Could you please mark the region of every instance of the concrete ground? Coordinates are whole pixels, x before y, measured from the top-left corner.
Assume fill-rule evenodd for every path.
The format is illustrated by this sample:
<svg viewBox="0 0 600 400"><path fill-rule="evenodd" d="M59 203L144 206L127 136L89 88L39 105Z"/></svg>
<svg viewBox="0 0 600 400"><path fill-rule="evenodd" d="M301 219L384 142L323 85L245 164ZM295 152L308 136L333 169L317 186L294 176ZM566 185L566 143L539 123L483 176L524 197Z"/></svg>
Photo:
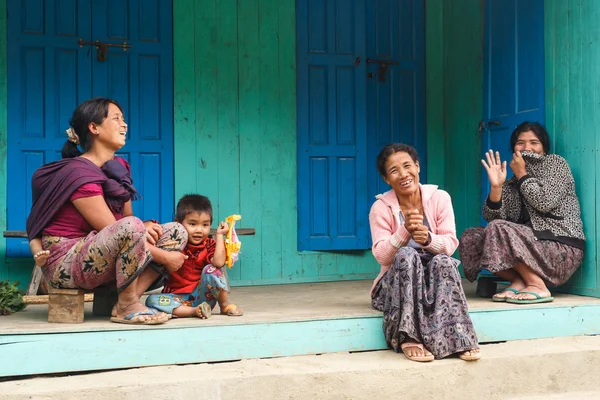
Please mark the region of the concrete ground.
<svg viewBox="0 0 600 400"><path fill-rule="evenodd" d="M0 382L0 400L62 400L205 399L404 399L517 399L534 400L600 399L600 336L520 341L483 345L481 361L467 363L454 357L429 363L410 362L405 357L390 350L350 354L346 353L267 359L246 360L225 363L155 367L60 377L46 377Z"/></svg>

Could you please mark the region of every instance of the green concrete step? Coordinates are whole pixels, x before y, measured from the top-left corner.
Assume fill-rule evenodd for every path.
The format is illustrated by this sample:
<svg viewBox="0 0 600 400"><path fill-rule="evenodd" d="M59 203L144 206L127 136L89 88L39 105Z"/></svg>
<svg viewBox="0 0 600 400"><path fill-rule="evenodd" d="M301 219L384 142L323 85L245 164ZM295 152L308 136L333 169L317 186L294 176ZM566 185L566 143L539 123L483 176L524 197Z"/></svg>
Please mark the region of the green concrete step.
<svg viewBox="0 0 600 400"><path fill-rule="evenodd" d="M155 367L60 377L30 379L0 383L0 400L50 399L55 400L196 399L370 399L493 399L533 399L535 395L543 399L586 399L578 396L592 395L598 392L600 377L600 337L569 337L558 339L543 339L482 345L482 360L475 362L465 362L454 357L429 363L410 362L403 356L388 350L358 353L340 353L320 355L248 360L226 363Z"/></svg>

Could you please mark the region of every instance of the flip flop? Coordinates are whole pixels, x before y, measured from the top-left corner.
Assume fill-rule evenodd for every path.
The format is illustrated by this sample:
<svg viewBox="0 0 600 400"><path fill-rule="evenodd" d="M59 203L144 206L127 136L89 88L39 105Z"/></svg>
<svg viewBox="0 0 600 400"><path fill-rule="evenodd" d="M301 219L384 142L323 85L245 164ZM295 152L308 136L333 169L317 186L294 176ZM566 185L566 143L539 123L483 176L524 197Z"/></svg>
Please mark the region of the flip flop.
<svg viewBox="0 0 600 400"><path fill-rule="evenodd" d="M169 317L167 314L162 318L151 320L141 321L137 320L133 320L136 316L145 315L156 315L157 311L151 308L145 311L136 312L129 314L122 318L118 317L111 317L111 322L126 324L141 325L155 325L164 323L168 321Z"/></svg>
<svg viewBox="0 0 600 400"><path fill-rule="evenodd" d="M205 302L202 302L201 304L197 306L196 311L196 315L201 319L207 319L211 317L212 315L212 310L209 304Z"/></svg>
<svg viewBox="0 0 600 400"><path fill-rule="evenodd" d="M234 316L241 316L243 315L243 311L236 306L236 305L232 303L228 305L220 312L221 315Z"/></svg>
<svg viewBox="0 0 600 400"><path fill-rule="evenodd" d="M402 351L407 358L412 361L421 362L429 362L434 360L434 356L432 354L428 355L420 356L409 356L405 350L411 347L416 347L420 349L420 350L424 352L425 351L423 345L420 343L405 342L400 345L402 346L401 347Z"/></svg>
<svg viewBox="0 0 600 400"><path fill-rule="evenodd" d="M465 352L458 354L458 356L459 358L465 361L476 361L480 359L481 357L481 353L479 352L474 354L468 355L464 354Z"/></svg>
<svg viewBox="0 0 600 400"><path fill-rule="evenodd" d="M507 292L507 291L512 292L516 295L517 294L519 294L519 291L513 288L507 288L501 292L498 293L492 297L492 301L497 302L506 302L508 298L506 297L497 297L498 294L501 294Z"/></svg>
<svg viewBox="0 0 600 400"><path fill-rule="evenodd" d="M528 294L532 295L536 298L534 299L522 299L510 298L506 300L507 303L516 304L534 304L550 302L554 301L554 297L550 296L546 297L542 297L536 293L534 292L521 291L520 294Z"/></svg>

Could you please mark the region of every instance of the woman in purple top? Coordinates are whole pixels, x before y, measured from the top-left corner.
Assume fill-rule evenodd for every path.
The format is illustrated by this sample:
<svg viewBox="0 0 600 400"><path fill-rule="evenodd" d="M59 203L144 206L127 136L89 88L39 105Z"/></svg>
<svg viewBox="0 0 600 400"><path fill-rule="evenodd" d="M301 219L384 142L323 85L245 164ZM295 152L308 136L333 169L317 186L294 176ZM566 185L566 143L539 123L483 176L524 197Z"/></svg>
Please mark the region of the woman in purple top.
<svg viewBox="0 0 600 400"><path fill-rule="evenodd" d="M104 98L96 98L84 102L75 109L67 131L68 139L62 150L63 159L43 166L34 173L32 180L33 207L27 221L27 229L31 249L37 264L41 266L45 277L52 288L79 288L89 290L105 284L116 284L119 299L113 308L111 322L138 324L156 324L166 322L170 316L140 304L140 297L154 283L160 282L167 272L175 271L181 267L185 258L181 252L187 241L187 232L178 222L161 225L154 222L145 223L133 216L131 201L139 197L133 186L128 163L114 154L125 145L128 128L121 108L115 101Z"/></svg>

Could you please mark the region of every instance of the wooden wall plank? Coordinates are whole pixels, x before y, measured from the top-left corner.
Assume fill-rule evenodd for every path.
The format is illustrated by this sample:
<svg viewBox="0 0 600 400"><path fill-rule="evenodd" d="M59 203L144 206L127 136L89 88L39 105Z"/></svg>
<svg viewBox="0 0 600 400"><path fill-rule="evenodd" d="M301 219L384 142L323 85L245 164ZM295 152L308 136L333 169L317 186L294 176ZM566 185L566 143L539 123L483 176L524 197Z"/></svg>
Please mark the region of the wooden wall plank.
<svg viewBox="0 0 600 400"><path fill-rule="evenodd" d="M238 12L244 18L238 18L239 78L239 103L240 171L240 197L241 205L240 212L243 218L238 225L258 228L255 236L242 238L242 255L240 259L240 264L235 266L230 275L232 279L254 279L261 276L263 234L260 228L262 217L262 209L256 206L262 203L261 179L260 168L262 155L261 151L262 145L260 138L260 108L259 104L260 86L260 54L258 0L247 0L239 3Z"/></svg>
<svg viewBox="0 0 600 400"><path fill-rule="evenodd" d="M219 50L218 45L219 29L217 25L218 6L222 3L217 0L197 0L195 17L197 21L194 33L195 37L195 65L196 125L195 136L196 154L198 166L195 170L196 192L208 196L213 204L213 215L218 218L220 200L219 196L218 165L218 155L220 150L218 145L219 119L218 111L219 107L218 102L219 96L217 78L218 70L217 59ZM175 63L186 61L184 60L175 60Z"/></svg>
<svg viewBox="0 0 600 400"><path fill-rule="evenodd" d="M467 227L480 225L481 203L480 199L481 185L481 137L478 132L478 124L482 116L483 64L482 34L483 30L482 11L482 2L478 0L448 0L444 2L443 19L444 42L443 46L444 62L444 131L446 138L445 186L452 197L456 220L457 232L459 236ZM471 21L466 25L464 21Z"/></svg>
<svg viewBox="0 0 600 400"><path fill-rule="evenodd" d="M427 182L445 188L446 146L447 137L444 132L444 16L444 0L427 0L426 5L426 71L426 93L427 137Z"/></svg>
<svg viewBox="0 0 600 400"><path fill-rule="evenodd" d="M229 215L240 212L239 189L240 185L239 172L240 160L238 106L238 61L237 0L219 0L217 11L217 43L216 76L218 91L217 113L218 117L218 131L214 132L218 144L216 156L217 173L214 179L218 181L219 195L219 213L215 214L215 218L219 216L221 220Z"/></svg>
<svg viewBox="0 0 600 400"><path fill-rule="evenodd" d="M282 212L280 220L281 229L282 269L282 278L287 278L294 275L295 271L299 269L301 262L296 249L297 243L297 225L298 221L297 212L297 172L296 105L296 0L279 0L279 79L280 85L279 108L281 137L280 142L280 151L282 155L282 161L280 169L281 182L293 182L283 188L281 194L281 205L287 210Z"/></svg>
<svg viewBox="0 0 600 400"><path fill-rule="evenodd" d="M213 179L218 189L218 205L213 203L214 213L213 226L231 214L239 214L241 209L240 202L240 153L239 130L239 100L238 45L238 23L237 0L219 0L216 12L216 34L217 38L216 49L216 66L217 100L216 105L218 118L216 131L210 133L212 143L216 143L216 151L212 158L215 172ZM238 268L228 270L230 279L236 280L240 278L241 262Z"/></svg>
<svg viewBox="0 0 600 400"><path fill-rule="evenodd" d="M198 165L196 154L196 142L195 135L196 129L195 56L195 39L194 35L196 18L194 14L194 0L174 1L173 7L174 27L173 38L174 60L188 60L184 62L175 62L173 67L174 77L174 93L178 94L174 98L174 140L176 144L174 157L175 161L175 204L184 194L197 191L195 181L191 179L182 179L178 177L188 177L193 176Z"/></svg>
<svg viewBox="0 0 600 400"><path fill-rule="evenodd" d="M262 247L263 261L262 266L262 277L281 278L282 259L281 236L284 232L280 221L283 213L289 211L286 205L281 203L283 186L280 171L283 162L293 162L286 154L281 154L281 137L279 105L281 88L279 78L279 29L279 0L260 0L259 5L260 77L260 138L262 155L260 167L262 196L260 205L262 218L260 227L264 243Z"/></svg>

